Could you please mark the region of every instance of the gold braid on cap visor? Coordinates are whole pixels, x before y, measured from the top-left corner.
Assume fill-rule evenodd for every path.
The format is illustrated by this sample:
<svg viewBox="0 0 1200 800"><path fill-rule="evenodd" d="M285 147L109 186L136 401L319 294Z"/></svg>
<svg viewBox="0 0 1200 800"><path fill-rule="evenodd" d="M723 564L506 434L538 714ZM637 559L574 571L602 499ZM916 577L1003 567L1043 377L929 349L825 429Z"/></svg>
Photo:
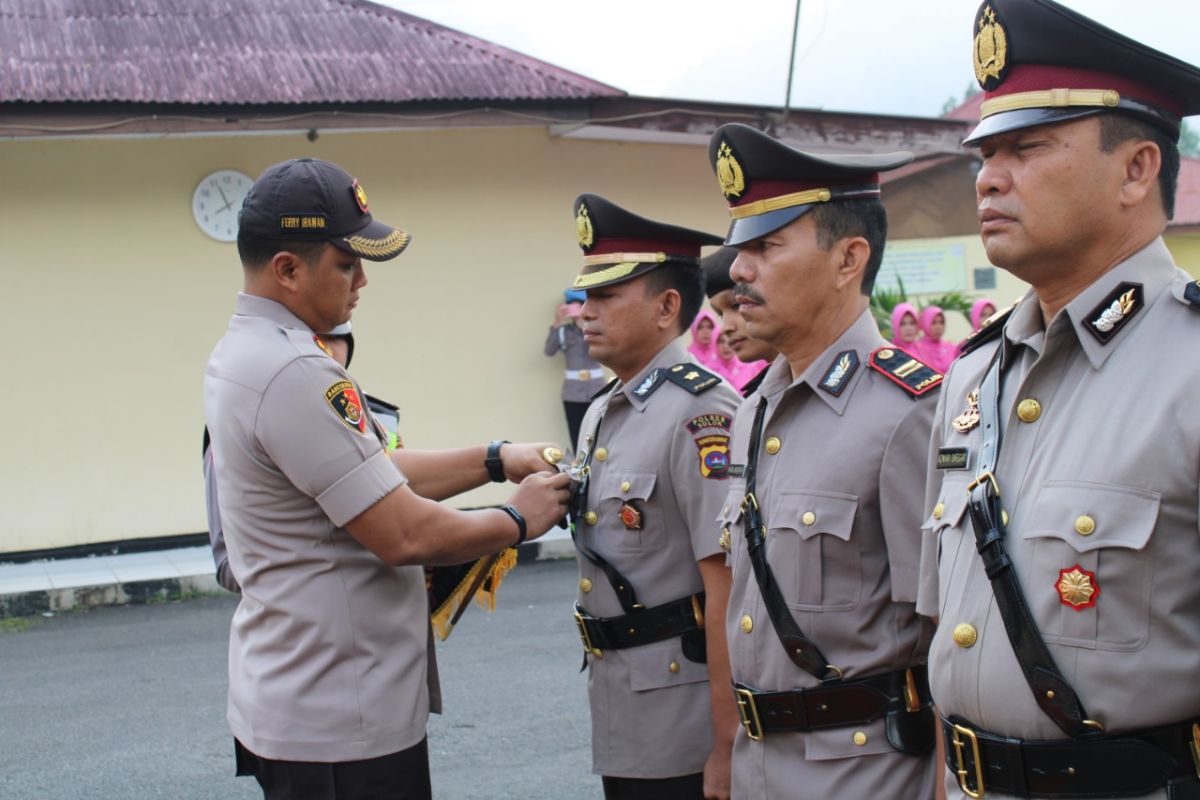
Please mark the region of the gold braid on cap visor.
<svg viewBox="0 0 1200 800"><path fill-rule="evenodd" d="M396 228L387 236L381 239L372 239L360 236L352 236L344 237L344 241L357 253L363 256L372 257L386 256L394 254L405 248L410 240L410 235Z"/></svg>
<svg viewBox="0 0 1200 800"><path fill-rule="evenodd" d="M879 186L833 191L828 188L819 188L768 198L750 203L729 207L730 214L733 219L742 219L747 217L756 216L791 207L829 201L833 199L847 199L861 197L880 196Z"/></svg>
<svg viewBox="0 0 1200 800"><path fill-rule="evenodd" d="M1072 89L1060 88L1046 90L1015 93L986 100L981 104L980 115L981 120L997 113L1032 108L1101 107L1115 108L1121 103L1120 93L1110 89Z"/></svg>
<svg viewBox="0 0 1200 800"><path fill-rule="evenodd" d="M667 254L662 252L654 253L609 253L584 256L584 267L612 264L609 268L577 276L572 285L572 289L587 288L606 282L620 279L630 274L641 263L664 263L668 258Z"/></svg>

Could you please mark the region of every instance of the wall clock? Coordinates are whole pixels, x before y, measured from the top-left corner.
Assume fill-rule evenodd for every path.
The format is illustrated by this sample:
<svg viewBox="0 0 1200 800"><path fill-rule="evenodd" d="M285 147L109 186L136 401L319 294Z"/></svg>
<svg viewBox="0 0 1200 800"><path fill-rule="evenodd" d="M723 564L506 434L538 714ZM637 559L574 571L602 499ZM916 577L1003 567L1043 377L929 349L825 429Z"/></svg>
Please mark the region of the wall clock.
<svg viewBox="0 0 1200 800"><path fill-rule="evenodd" d="M192 201L192 209L195 222L205 234L219 241L230 242L237 240L238 216L244 198L253 184L253 179L241 172L234 170L218 170L203 178L194 191Z"/></svg>

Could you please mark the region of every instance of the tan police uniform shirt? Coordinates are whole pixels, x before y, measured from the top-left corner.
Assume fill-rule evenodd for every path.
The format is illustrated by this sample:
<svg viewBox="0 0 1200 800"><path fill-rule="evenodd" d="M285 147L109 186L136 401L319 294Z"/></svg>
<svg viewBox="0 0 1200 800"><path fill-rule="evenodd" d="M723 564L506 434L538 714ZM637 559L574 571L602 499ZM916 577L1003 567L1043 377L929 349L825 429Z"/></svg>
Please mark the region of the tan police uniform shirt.
<svg viewBox="0 0 1200 800"><path fill-rule="evenodd" d="M865 313L795 381L785 358L776 358L758 389L738 407L733 436L734 473L747 463L751 429L760 396L767 399L755 492L762 511L768 561L799 627L849 680L925 663L930 625L915 613L927 442L935 402L931 394L917 398L868 365L869 354L885 344L869 311ZM900 754L888 745L883 718L869 725L803 733L773 733L753 742L742 728L733 743L732 795L743 800L786 800L883 797L916 800L934 797L935 758ZM744 476L733 478L718 521L730 530L733 579L726 621L733 680L765 692L816 687L818 680L788 659L769 617L749 559L740 508L746 487Z"/></svg>
<svg viewBox="0 0 1200 800"><path fill-rule="evenodd" d="M958 433L952 422L967 409L966 396L978 386L998 346L1010 362L999 403L1003 440L995 473L1008 523L1005 543L1032 613L1056 663L1090 715L1114 733L1200 716L1200 540L1197 516L1200 497L1200 416L1191 411L1200 392L1200 357L1192 344L1200 335L1200 310L1182 301L1189 277L1175 266L1160 238L1092 283L1045 327L1036 296L1027 294L1010 318L1000 339L964 356L950 371L942 393L932 439L931 462L942 448L968 448L967 469L931 470L919 609L941 619L930 653L932 694L943 715L960 715L979 728L1012 737L1062 740L1066 736L1039 708L1017 662L976 549L967 508L967 490L979 457L980 427ZM962 797L955 780L946 774L949 798ZM974 638L961 632L956 645L955 628L969 625ZM1130 308L1122 310L1120 298L1132 289Z"/></svg>
<svg viewBox="0 0 1200 800"><path fill-rule="evenodd" d="M576 531L583 544L611 564L631 582L639 602L649 608L704 590L696 561L721 553L711 526L723 500L730 426L738 395L724 380L697 395L668 380L663 373L688 360L685 347L677 340L660 352L627 386L619 383L593 403L583 421L577 451L581 459L594 449L587 509L595 514L595 524L580 521ZM634 648L605 651L600 659L588 655L594 773L615 777L664 778L701 772L713 745L707 665L684 658L679 637ZM625 613L604 572L577 554L581 578L578 602L594 617L613 617ZM621 508L629 502L642 514L642 530L629 530L621 520ZM598 437L591 438L602 414Z"/></svg>
<svg viewBox="0 0 1200 800"><path fill-rule="evenodd" d="M312 331L280 304L264 298L242 294L226 334L210 356L204 384L206 419L212 438L219 507L231 565L242 586L242 598L232 621L229 650L230 681L228 719L235 737L257 755L271 759L331 762L374 758L413 746L423 740L430 701L428 683L429 613L422 568L388 566L341 527L407 480L385 453L364 407L363 395L340 366L317 345Z"/></svg>
<svg viewBox="0 0 1200 800"><path fill-rule="evenodd" d="M558 327L551 326L544 344L544 355L553 356L560 351L563 351L565 367L562 389L562 401L588 403L597 392L604 388L607 381L603 367L590 357L587 345L577 324L565 323ZM566 376L565 372L580 373L573 377ZM587 378L583 379L583 373L587 373Z"/></svg>

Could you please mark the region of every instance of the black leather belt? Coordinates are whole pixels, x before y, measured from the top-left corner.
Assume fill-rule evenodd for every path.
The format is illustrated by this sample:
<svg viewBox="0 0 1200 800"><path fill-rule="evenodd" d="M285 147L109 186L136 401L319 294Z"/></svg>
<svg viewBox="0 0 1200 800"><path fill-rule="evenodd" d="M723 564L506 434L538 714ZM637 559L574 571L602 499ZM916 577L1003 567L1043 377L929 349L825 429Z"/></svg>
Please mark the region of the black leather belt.
<svg viewBox="0 0 1200 800"><path fill-rule="evenodd" d="M734 691L740 718L749 738L759 741L768 733L811 731L865 724L879 719L892 707L901 705L909 712L916 713L931 703L925 666L917 666L883 674L847 680L831 680L809 689L762 692L742 684L735 684Z"/></svg>
<svg viewBox="0 0 1200 800"><path fill-rule="evenodd" d="M1137 797L1165 788L1171 800L1193 800L1200 797L1200 724L1190 721L1113 735L1099 735L1085 739L1029 740L1010 738L976 729L970 722L958 716L942 719L947 767L957 776L960 789L970 798L983 798L988 790L1023 798L1082 798Z"/></svg>
<svg viewBox="0 0 1200 800"><path fill-rule="evenodd" d="M598 658L603 658L603 651L630 648L678 637L690 632L703 629L705 594L701 592L657 606L610 618L591 617L578 602L575 606L575 618L585 651Z"/></svg>

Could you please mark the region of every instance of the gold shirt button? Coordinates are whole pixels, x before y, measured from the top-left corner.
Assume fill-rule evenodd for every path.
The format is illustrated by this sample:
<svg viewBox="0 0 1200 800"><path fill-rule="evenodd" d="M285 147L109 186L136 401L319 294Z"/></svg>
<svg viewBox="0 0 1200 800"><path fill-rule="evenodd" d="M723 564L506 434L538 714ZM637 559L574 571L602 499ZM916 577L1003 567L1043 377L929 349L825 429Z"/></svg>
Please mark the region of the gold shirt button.
<svg viewBox="0 0 1200 800"><path fill-rule="evenodd" d="M1037 400L1030 398L1026 398L1018 403L1017 414L1019 419L1024 422L1031 423L1035 421L1040 417L1042 409L1040 404Z"/></svg>
<svg viewBox="0 0 1200 800"><path fill-rule="evenodd" d="M594 456L597 461L603 462L607 460L609 453L607 449L603 447L598 447L595 452L595 456Z"/></svg>
<svg viewBox="0 0 1200 800"><path fill-rule="evenodd" d="M591 580L587 578L584 578L579 581L579 587L581 591L585 593L589 593L592 589L592 584Z"/></svg>
<svg viewBox="0 0 1200 800"><path fill-rule="evenodd" d="M1001 511L1001 520L1003 525L1007 526L1009 523L1009 516L1007 511L1002 508Z"/></svg>
<svg viewBox="0 0 1200 800"><path fill-rule="evenodd" d="M671 661L668 666L668 671L673 674L680 672L680 667L679 663L675 661Z"/></svg>
<svg viewBox="0 0 1200 800"><path fill-rule="evenodd" d="M621 484L621 492L628 492L631 487L631 483L628 481L626 481Z"/></svg>
<svg viewBox="0 0 1200 800"><path fill-rule="evenodd" d="M743 615L740 621L740 626L743 633L750 633L753 628L753 619L748 615Z"/></svg>
<svg viewBox="0 0 1200 800"><path fill-rule="evenodd" d="M729 528L727 526L723 528L718 540L718 544L721 549L725 551L729 551L731 547L731 536Z"/></svg>
<svg viewBox="0 0 1200 800"><path fill-rule="evenodd" d="M943 503L939 502L935 506L932 512L933 519L940 519L944 515L945 508Z"/></svg>
<svg viewBox="0 0 1200 800"><path fill-rule="evenodd" d="M1095 521L1090 515L1080 515L1075 521L1075 530L1080 534L1086 536L1092 534L1095 529Z"/></svg>
<svg viewBox="0 0 1200 800"><path fill-rule="evenodd" d="M973 625L966 623L962 623L954 627L952 636L956 645L965 648L971 647L977 640L977 631Z"/></svg>
<svg viewBox="0 0 1200 800"><path fill-rule="evenodd" d="M781 448L781 440L776 436L771 436L766 440L765 449L767 453L773 455L778 453Z"/></svg>
<svg viewBox="0 0 1200 800"><path fill-rule="evenodd" d="M802 519L803 525L810 526L814 524L816 520L816 516L814 512L808 511L803 514Z"/></svg>
<svg viewBox="0 0 1200 800"><path fill-rule="evenodd" d="M596 512L589 510L584 515L584 520L586 524L591 525L595 525L598 520L598 516Z"/></svg>
<svg viewBox="0 0 1200 800"><path fill-rule="evenodd" d="M868 737L866 733L862 731L856 731L853 735L853 743L858 746L863 746L867 743Z"/></svg>

